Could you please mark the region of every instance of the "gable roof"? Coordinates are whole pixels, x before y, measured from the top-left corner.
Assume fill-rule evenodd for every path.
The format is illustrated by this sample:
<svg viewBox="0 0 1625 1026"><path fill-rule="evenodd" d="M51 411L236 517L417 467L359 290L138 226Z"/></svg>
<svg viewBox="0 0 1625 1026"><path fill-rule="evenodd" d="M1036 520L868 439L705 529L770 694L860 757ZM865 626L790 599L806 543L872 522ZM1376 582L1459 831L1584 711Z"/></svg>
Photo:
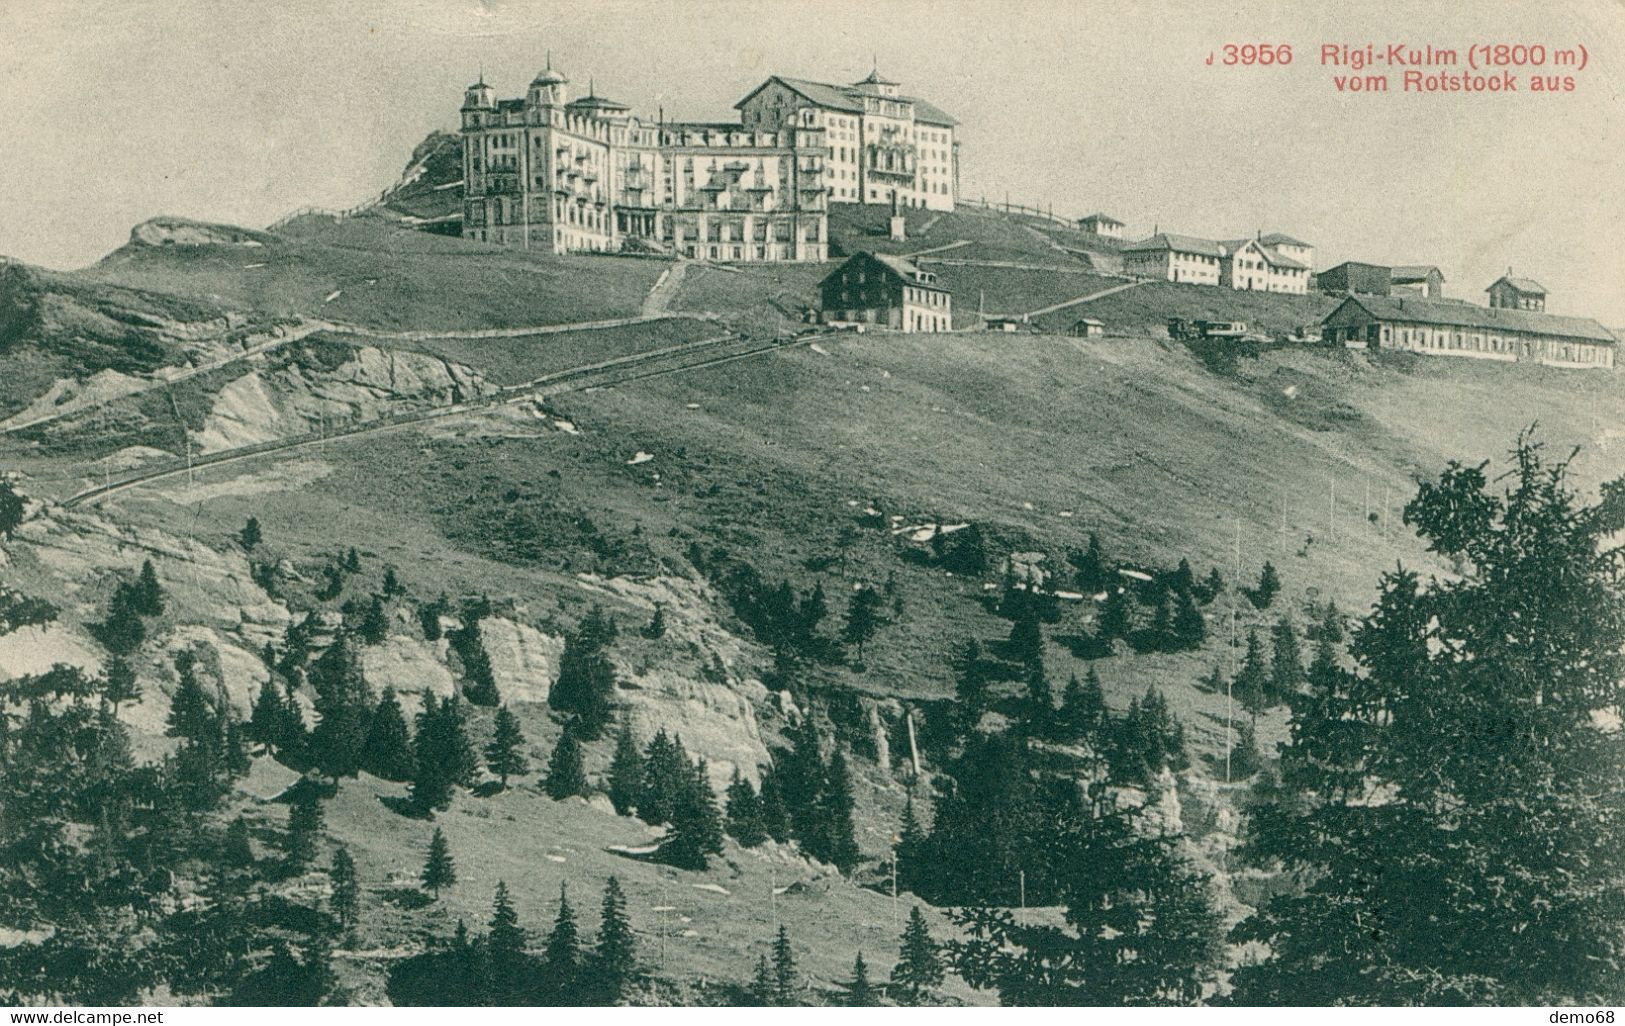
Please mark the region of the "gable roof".
<svg viewBox="0 0 1625 1026"><path fill-rule="evenodd" d="M1078 219L1079 223L1088 222L1095 222L1105 224L1113 224L1121 226L1126 224L1102 212L1098 212Z"/></svg>
<svg viewBox="0 0 1625 1026"><path fill-rule="evenodd" d="M847 113L862 113L865 109L862 95L852 87L775 75L770 77L734 105L735 109L741 109L764 88L775 82L817 106ZM915 121L952 127L958 121L928 101L913 96L897 96L897 100L914 104Z"/></svg>
<svg viewBox="0 0 1625 1026"><path fill-rule="evenodd" d="M1241 250L1250 246L1262 256L1266 262L1278 267L1290 269L1306 269L1306 265L1285 256L1276 251L1272 245L1255 239L1240 239L1238 240L1224 240L1221 244L1227 258L1232 257Z"/></svg>
<svg viewBox="0 0 1625 1026"><path fill-rule="evenodd" d="M933 280L925 280L925 276L931 274L920 269L914 262L902 256L863 251L854 254L835 268L822 281L827 283L838 275L849 265L857 261L873 262L892 273L911 286L952 294L950 290Z"/></svg>
<svg viewBox="0 0 1625 1026"><path fill-rule="evenodd" d="M1151 252L1164 250L1218 258L1223 256L1223 251L1219 243L1210 240L1170 233L1159 233L1147 239L1123 246L1121 252Z"/></svg>
<svg viewBox="0 0 1625 1026"><path fill-rule="evenodd" d="M1311 244L1280 233L1267 233L1258 240L1266 246L1276 246L1283 245L1307 248L1311 248Z"/></svg>
<svg viewBox="0 0 1625 1026"><path fill-rule="evenodd" d="M1349 297L1322 320L1329 319L1352 303L1378 321L1418 323L1446 327L1511 330L1526 333L1557 336L1614 345L1618 339L1594 319L1554 315L1541 312L1485 307L1467 303L1406 297L1386 297L1358 295Z"/></svg>
<svg viewBox="0 0 1625 1026"><path fill-rule="evenodd" d="M1438 274L1441 280L1445 278L1436 266L1428 265L1393 265L1390 270L1391 281L1398 283L1411 283L1425 281L1431 274Z"/></svg>
<svg viewBox="0 0 1625 1026"><path fill-rule="evenodd" d="M1506 283L1518 291L1524 293L1536 294L1544 296L1547 292L1541 285L1531 279L1515 277L1504 275L1489 286L1485 291L1489 291L1499 284Z"/></svg>

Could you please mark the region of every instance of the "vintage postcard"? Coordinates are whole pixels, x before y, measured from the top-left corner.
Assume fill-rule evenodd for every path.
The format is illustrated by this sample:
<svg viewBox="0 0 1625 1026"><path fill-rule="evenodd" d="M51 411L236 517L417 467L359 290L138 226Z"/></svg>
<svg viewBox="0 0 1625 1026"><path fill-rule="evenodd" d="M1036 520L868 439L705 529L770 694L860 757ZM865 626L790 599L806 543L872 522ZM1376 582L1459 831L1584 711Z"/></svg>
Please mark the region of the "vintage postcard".
<svg viewBox="0 0 1625 1026"><path fill-rule="evenodd" d="M0 1002L52 1023L189 1023L218 1006L1097 1006L1533 1006L1552 1023L1603 1025L1625 1001L1625 184L1625 5L1613 0L1462 4L1056 0L287 0L5 0L0 17Z"/></svg>

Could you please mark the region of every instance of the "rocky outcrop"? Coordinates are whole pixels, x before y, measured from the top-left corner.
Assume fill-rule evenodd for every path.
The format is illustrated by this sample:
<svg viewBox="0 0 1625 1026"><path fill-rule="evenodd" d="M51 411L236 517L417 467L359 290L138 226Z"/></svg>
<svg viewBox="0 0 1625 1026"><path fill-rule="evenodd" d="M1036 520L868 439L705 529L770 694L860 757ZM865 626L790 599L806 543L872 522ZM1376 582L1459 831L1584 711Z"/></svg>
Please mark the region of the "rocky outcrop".
<svg viewBox="0 0 1625 1026"><path fill-rule="evenodd" d="M169 245L223 245L259 247L271 239L266 233L229 225L195 221L183 218L165 216L150 219L135 226L131 231L130 244L135 245L160 246Z"/></svg>
<svg viewBox="0 0 1625 1026"><path fill-rule="evenodd" d="M273 370L253 370L222 386L201 429L192 433L196 445L206 453L306 434L325 424L335 426L411 409L444 405L485 395L496 389L469 368L420 353L356 346L349 358L330 369L309 365L314 361L295 360Z"/></svg>
<svg viewBox="0 0 1625 1026"><path fill-rule="evenodd" d="M481 621L481 631L486 651L504 699L508 701L546 703L553 681L557 678L559 657L563 650L563 639L557 636L545 634L528 625L502 617L492 617Z"/></svg>

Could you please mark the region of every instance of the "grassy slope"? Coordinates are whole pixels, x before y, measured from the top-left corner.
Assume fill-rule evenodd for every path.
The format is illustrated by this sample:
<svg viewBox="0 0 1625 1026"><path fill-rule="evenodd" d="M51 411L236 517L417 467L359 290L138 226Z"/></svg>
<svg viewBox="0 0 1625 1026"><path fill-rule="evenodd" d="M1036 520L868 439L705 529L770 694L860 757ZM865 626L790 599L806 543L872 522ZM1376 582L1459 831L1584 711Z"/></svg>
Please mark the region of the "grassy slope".
<svg viewBox="0 0 1625 1026"><path fill-rule="evenodd" d="M1165 333L1169 318L1243 321L1253 329L1273 334L1289 332L1303 326L1314 326L1337 306L1339 299L1315 293L1300 296L1275 293L1247 292L1222 287L1158 282L1152 282L1044 317L1039 323L1053 330L1062 330L1078 316L1089 316L1106 322L1108 330Z"/></svg>
<svg viewBox="0 0 1625 1026"><path fill-rule="evenodd" d="M277 316L310 316L384 329L447 330L553 324L633 315L665 265L659 261L610 257L560 257L522 252L389 227L381 220L362 218L338 224L313 218L297 223L274 244L256 248L221 245L183 246L126 246L79 275L82 280L157 289Z"/></svg>
<svg viewBox="0 0 1625 1026"><path fill-rule="evenodd" d="M359 341L384 347L422 352L471 367L499 385L519 385L552 372L668 346L713 337L724 332L718 325L695 320L675 319L593 330L556 332L527 336L473 339L450 337L403 340L360 337Z"/></svg>

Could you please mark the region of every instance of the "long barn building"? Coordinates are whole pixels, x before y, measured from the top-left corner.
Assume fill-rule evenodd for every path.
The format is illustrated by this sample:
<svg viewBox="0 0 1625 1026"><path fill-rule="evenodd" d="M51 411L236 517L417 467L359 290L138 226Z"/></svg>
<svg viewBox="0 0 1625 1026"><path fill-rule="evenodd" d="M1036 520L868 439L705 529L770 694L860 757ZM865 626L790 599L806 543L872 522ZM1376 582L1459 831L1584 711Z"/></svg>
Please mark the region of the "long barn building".
<svg viewBox="0 0 1625 1026"><path fill-rule="evenodd" d="M1324 340L1354 348L1386 349L1504 361L1530 361L1553 366L1592 369L1613 368L1617 338L1595 320L1524 310L1481 307L1465 303L1414 298L1352 295L1321 321Z"/></svg>

